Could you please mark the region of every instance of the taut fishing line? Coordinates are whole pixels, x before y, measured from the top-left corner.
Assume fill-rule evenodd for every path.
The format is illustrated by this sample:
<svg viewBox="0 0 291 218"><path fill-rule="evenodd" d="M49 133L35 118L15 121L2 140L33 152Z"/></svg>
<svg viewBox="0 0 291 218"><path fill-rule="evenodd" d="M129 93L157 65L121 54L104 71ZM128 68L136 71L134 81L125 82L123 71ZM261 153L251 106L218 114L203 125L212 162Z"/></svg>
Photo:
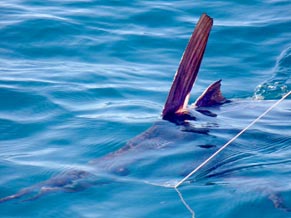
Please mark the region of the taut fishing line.
<svg viewBox="0 0 291 218"><path fill-rule="evenodd" d="M195 214L192 208L187 204L178 188L180 186L195 173L205 166L207 164L215 157L227 147L234 141L239 137L247 130L260 120L263 117L273 109L277 106L291 94L291 91L288 92L288 93L283 96L282 97L282 98L277 101L259 116L243 129L236 135L226 143L208 158L198 166L186 176L181 180L174 186L173 187L177 192L182 202L187 209L192 215L193 218L195 217Z"/></svg>
<svg viewBox="0 0 291 218"><path fill-rule="evenodd" d="M273 109L291 94L291 91L289 91L289 92L276 102L264 112L254 120L247 126L243 129L236 135L225 144L219 149L214 153L207 159L198 166L191 172L175 185L174 188L176 189L181 185L189 178L195 173L208 163L221 152L234 141L240 136L247 130L260 120L263 117Z"/></svg>

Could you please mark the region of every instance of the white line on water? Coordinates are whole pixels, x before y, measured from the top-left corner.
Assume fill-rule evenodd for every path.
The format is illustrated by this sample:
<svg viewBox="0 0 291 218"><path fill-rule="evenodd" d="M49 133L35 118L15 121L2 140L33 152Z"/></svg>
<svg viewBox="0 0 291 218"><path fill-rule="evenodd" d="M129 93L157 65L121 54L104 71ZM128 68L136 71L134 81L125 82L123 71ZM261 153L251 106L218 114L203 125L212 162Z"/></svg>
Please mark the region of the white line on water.
<svg viewBox="0 0 291 218"><path fill-rule="evenodd" d="M247 130L273 109L291 94L291 91L289 91L289 92L276 102L264 112L253 121L247 126L243 129L236 135L225 144L207 159L203 162L185 177L174 186L175 190L176 189L181 185L189 178L195 173L199 170L209 162L222 151L235 140Z"/></svg>

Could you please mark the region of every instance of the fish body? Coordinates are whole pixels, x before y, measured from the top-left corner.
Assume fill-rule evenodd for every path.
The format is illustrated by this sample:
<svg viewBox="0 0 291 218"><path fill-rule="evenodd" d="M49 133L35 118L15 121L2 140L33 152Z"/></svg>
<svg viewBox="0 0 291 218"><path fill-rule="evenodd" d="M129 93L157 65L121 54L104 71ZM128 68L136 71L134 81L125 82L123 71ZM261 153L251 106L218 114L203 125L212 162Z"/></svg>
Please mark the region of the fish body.
<svg viewBox="0 0 291 218"><path fill-rule="evenodd" d="M243 100L227 100L221 93L221 79L210 85L192 105L188 105L190 93L197 76L213 21L209 16L203 13L193 33L183 56L164 107L161 118L151 127L139 135L130 140L121 148L100 158L90 161L87 169L77 169L62 173L43 182L21 190L15 194L0 198L0 203L18 199L25 200L34 200L48 193L57 191L70 192L80 191L95 185L102 185L114 182L122 178L128 178L143 182L165 186L166 184L174 187L176 183L206 159L271 106L276 101L256 100L251 99ZM291 117L290 100L286 100L277 107L236 141L225 151L189 179L188 184L194 182L209 185L221 185L221 177L227 184L227 178L241 178L242 183L250 181L264 181L255 174L257 167L263 166L268 173L268 164L258 162L259 158L271 152L276 152L283 148L284 144L279 142L290 140L291 130L289 119ZM278 189L273 191L271 181L260 185L267 188L263 190L271 190L266 193L276 207L289 211L277 193ZM249 174L239 170L244 168L250 169ZM269 138L260 138L269 133ZM248 179L251 175L252 180Z"/></svg>

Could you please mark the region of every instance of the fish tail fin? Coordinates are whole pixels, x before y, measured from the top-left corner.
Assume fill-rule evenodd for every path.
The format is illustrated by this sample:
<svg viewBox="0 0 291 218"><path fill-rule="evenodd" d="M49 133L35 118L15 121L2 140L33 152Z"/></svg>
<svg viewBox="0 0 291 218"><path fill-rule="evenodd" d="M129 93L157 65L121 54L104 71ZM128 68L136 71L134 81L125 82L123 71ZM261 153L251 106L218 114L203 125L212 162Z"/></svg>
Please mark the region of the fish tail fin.
<svg viewBox="0 0 291 218"><path fill-rule="evenodd" d="M25 196L28 196L33 193L33 189L31 188L26 188L21 190L15 194L11 195L1 198L0 199L0 203L2 203L13 200L19 199Z"/></svg>
<svg viewBox="0 0 291 218"><path fill-rule="evenodd" d="M200 67L207 43L208 39L213 23L213 19L204 13L200 18L191 37L183 55L178 69L174 78L174 80L167 99L162 113L162 118L166 120L173 120L173 118L182 111L184 111L188 103L189 98L191 90L195 81L197 77L198 73Z"/></svg>
<svg viewBox="0 0 291 218"><path fill-rule="evenodd" d="M11 200L24 199L21 201L31 201L37 199L46 194L53 192L61 191L66 192L75 192L84 190L96 184L98 184L96 179L93 174L83 170L72 170L56 176L27 188L20 190L18 193L1 198L0 199L0 204Z"/></svg>

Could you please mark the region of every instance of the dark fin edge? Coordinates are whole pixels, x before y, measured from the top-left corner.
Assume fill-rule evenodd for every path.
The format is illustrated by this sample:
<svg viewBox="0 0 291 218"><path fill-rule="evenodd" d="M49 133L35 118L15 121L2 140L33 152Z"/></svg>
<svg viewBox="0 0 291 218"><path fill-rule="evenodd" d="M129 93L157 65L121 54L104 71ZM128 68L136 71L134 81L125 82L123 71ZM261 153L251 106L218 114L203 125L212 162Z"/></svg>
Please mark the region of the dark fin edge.
<svg viewBox="0 0 291 218"><path fill-rule="evenodd" d="M209 107L211 106L223 104L228 102L228 100L222 95L221 90L221 80L218 80L209 86L196 101L193 105L198 108L201 107Z"/></svg>
<svg viewBox="0 0 291 218"><path fill-rule="evenodd" d="M206 14L202 14L191 37L186 49L181 60L179 67L177 71L171 88L166 102L162 114L162 118L166 120L172 121L174 115L184 113L188 102L190 93L194 83L197 77L200 66L207 43L208 39L213 23L213 19Z"/></svg>

